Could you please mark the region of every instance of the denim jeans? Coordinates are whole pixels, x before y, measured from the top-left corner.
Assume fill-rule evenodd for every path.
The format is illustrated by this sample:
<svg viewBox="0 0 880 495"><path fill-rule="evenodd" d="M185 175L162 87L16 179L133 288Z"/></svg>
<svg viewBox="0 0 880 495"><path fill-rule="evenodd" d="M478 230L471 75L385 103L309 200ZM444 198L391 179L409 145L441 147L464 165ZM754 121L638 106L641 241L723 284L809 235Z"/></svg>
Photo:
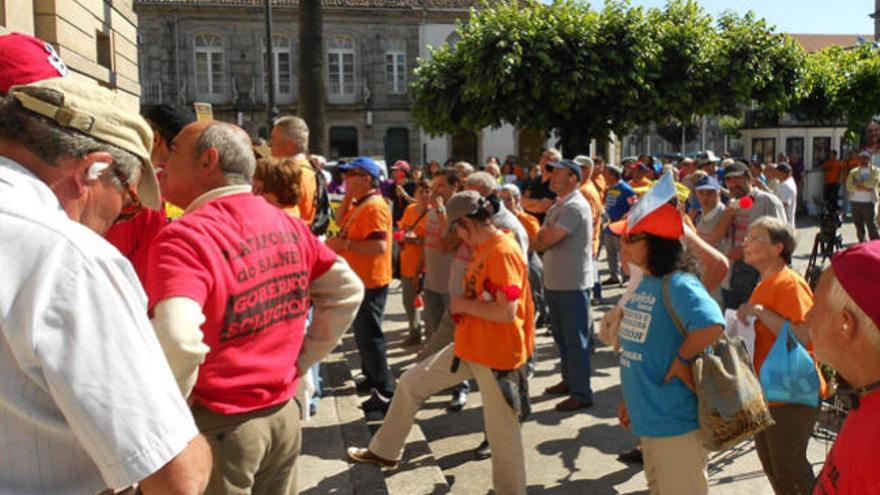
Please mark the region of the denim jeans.
<svg viewBox="0 0 880 495"><path fill-rule="evenodd" d="M363 373L373 389L384 397L389 399L394 393L394 378L389 367L387 357L387 346L382 329L382 324L388 291L388 285L377 288L366 289L363 301L357 312L353 325L354 334L361 360Z"/></svg>
<svg viewBox="0 0 880 495"><path fill-rule="evenodd" d="M535 251L529 252L528 268L528 272L535 312L536 316L546 316L548 312L544 294L543 273L543 262L541 257Z"/></svg>
<svg viewBox="0 0 880 495"><path fill-rule="evenodd" d="M591 368L589 344L590 326L590 290L555 291L544 289L549 311L551 332L560 354L563 381L569 386L571 396L583 402L592 402L592 391L590 383Z"/></svg>

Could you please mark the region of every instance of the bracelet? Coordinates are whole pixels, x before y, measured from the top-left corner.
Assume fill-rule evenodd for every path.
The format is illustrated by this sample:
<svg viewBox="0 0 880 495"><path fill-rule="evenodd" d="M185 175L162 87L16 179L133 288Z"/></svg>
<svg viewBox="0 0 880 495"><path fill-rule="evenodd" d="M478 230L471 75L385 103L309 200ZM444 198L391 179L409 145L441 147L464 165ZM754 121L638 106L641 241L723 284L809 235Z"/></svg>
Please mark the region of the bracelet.
<svg viewBox="0 0 880 495"><path fill-rule="evenodd" d="M679 362L686 365L690 365L694 363L695 358L687 359L682 356L680 352L678 352L676 356Z"/></svg>

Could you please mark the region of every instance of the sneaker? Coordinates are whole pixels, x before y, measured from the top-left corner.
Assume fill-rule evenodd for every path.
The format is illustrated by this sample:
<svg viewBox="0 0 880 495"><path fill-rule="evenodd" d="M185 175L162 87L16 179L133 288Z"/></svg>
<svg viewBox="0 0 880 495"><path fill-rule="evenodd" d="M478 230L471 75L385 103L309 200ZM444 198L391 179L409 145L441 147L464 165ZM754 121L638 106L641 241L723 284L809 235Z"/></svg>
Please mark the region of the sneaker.
<svg viewBox="0 0 880 495"><path fill-rule="evenodd" d="M473 455L476 460L480 460L487 459L491 457L491 449L487 439L484 439L481 443L477 448L473 450Z"/></svg>
<svg viewBox="0 0 880 495"><path fill-rule="evenodd" d="M562 395L569 394L570 390L567 384L563 381L555 385L545 388L544 393L552 395Z"/></svg>
<svg viewBox="0 0 880 495"><path fill-rule="evenodd" d="M621 279L614 277L610 277L600 283L604 286L609 285L617 285L621 283Z"/></svg>
<svg viewBox="0 0 880 495"><path fill-rule="evenodd" d="M591 401L585 402L580 400L573 397L569 397L555 405L555 410L559 412L569 412L591 407L594 403Z"/></svg>
<svg viewBox="0 0 880 495"><path fill-rule="evenodd" d="M357 381L356 379L355 383L356 393L367 393L371 392L372 388L370 381L365 379L366 380Z"/></svg>
<svg viewBox="0 0 880 495"><path fill-rule="evenodd" d="M448 406L448 410L453 411L461 411L466 405L468 401L468 390L460 389L453 392L453 397Z"/></svg>
<svg viewBox="0 0 880 495"><path fill-rule="evenodd" d="M639 447L635 447L635 448L629 451L623 452L618 455L617 458L620 461L629 464L644 464L643 453Z"/></svg>
<svg viewBox="0 0 880 495"><path fill-rule="evenodd" d="M364 464L372 464L384 468L393 469L398 466L398 462L382 458L372 453L366 448L349 447L347 450L347 456L352 462Z"/></svg>
<svg viewBox="0 0 880 495"><path fill-rule="evenodd" d="M390 400L382 398L379 394L373 393L369 399L361 403L361 407L365 413L376 412L380 412L384 415L387 411L390 405Z"/></svg>

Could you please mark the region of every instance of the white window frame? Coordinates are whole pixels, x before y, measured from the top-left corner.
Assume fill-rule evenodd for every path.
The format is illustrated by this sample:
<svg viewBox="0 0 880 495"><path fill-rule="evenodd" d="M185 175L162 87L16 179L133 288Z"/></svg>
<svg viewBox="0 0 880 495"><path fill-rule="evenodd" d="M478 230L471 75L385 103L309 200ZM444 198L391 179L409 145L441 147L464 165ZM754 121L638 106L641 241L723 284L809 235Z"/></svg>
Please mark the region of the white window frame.
<svg viewBox="0 0 880 495"><path fill-rule="evenodd" d="M201 33L194 36L194 69L195 89L196 99L211 102L220 102L226 99L226 59L222 36L212 33ZM204 59L204 68L200 70L200 58ZM215 70L215 64L219 65L219 70Z"/></svg>
<svg viewBox="0 0 880 495"><path fill-rule="evenodd" d="M281 101L285 102L289 102L293 100L293 58L290 40L289 36L281 35L273 36L273 46L272 50L274 62L274 80L276 97ZM262 60L264 65L263 84L263 91L268 95L267 77L268 69L265 46L265 39L263 39L263 55ZM287 56L287 71L281 71L281 60L282 56ZM282 87L282 76L286 77L287 89L285 92Z"/></svg>
<svg viewBox="0 0 880 495"><path fill-rule="evenodd" d="M403 94L407 92L407 84L406 53L402 50L390 50L385 52L385 70L386 88L388 93L399 94Z"/></svg>
<svg viewBox="0 0 880 495"><path fill-rule="evenodd" d="M330 38L327 49L327 68L326 72L327 82L327 97L332 101L354 102L357 90L356 69L357 58L353 38L346 36L335 36ZM346 71L346 66L350 66L350 71ZM337 68L334 72L333 66Z"/></svg>

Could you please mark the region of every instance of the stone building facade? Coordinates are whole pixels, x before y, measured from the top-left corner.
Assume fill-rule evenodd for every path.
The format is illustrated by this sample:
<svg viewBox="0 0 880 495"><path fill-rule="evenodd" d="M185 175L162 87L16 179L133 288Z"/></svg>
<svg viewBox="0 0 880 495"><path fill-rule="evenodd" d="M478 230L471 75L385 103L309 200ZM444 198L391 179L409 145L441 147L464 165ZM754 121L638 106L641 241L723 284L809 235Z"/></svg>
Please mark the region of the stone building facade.
<svg viewBox="0 0 880 495"><path fill-rule="evenodd" d="M448 26L451 33L456 20L467 18L469 11L477 3L467 0L331 0L324 3L324 60L326 149L331 159L362 154L422 162L422 143L420 131L411 118L407 86L412 77L417 58L424 53L424 33L432 26ZM267 66L265 52L265 14L261 1L239 0L135 0L135 6L140 18L140 74L144 89L142 104L210 102L216 119L238 123L254 136L266 136ZM294 0L273 0L273 54L275 69L276 106L281 114L296 114L298 94L297 81L299 43L297 6Z"/></svg>
<svg viewBox="0 0 880 495"><path fill-rule="evenodd" d="M87 0L75 2L68 0L0 0L0 33L11 32L20 32L32 35L52 43L74 77L90 79L101 85L119 93L130 106L132 111L137 111L140 93L138 72L137 17L133 9L132 0Z"/></svg>

